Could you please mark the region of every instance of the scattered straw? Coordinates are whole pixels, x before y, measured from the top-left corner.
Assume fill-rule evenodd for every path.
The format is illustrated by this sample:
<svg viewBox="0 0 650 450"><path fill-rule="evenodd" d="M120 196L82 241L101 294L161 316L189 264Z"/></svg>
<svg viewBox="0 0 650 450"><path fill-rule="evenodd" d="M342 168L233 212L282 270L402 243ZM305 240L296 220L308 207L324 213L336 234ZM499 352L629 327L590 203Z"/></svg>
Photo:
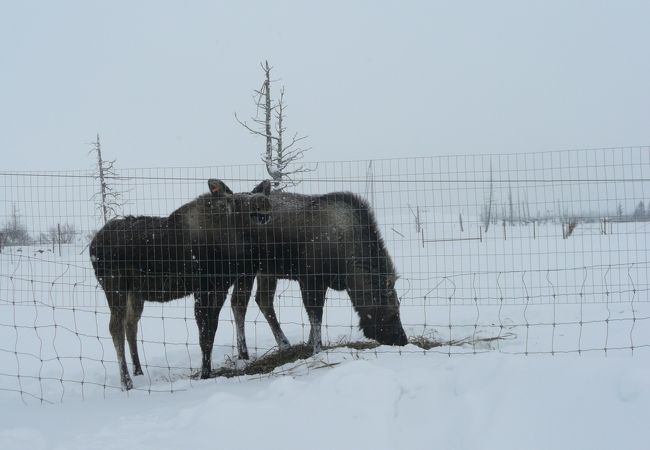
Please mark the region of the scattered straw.
<svg viewBox="0 0 650 450"><path fill-rule="evenodd" d="M313 356L312 345L302 344L293 346L287 349L270 351L246 364L244 368L232 367L221 367L212 371L212 377L234 377L252 375L269 374L279 367L301 360L305 360ZM426 350L443 346L457 346L474 345L478 343L489 343L499 340L511 339L513 335L507 333L500 336L480 338L466 338L450 341L439 341L427 336L418 336L409 338L409 343ZM376 349L380 344L374 341L357 341L353 342L342 340L336 343L322 347L326 351L347 348L359 351ZM197 373L191 376L197 379L199 374ZM323 367L334 366L327 364Z"/></svg>

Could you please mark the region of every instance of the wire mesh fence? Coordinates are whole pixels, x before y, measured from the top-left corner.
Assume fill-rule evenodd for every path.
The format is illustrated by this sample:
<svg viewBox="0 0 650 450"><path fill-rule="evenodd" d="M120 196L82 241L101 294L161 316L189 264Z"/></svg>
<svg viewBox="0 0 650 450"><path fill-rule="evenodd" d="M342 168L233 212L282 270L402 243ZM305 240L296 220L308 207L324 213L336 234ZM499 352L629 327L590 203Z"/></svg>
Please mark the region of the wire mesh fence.
<svg viewBox="0 0 650 450"><path fill-rule="evenodd" d="M373 354L469 355L493 351L523 355L623 351L632 352L650 346L648 283L650 209L650 147L497 155L477 155L311 163L291 191L312 196L347 190L365 200L373 212L385 249L399 276L394 287L399 298L401 323L411 343L405 346L374 347ZM101 210L101 183L93 170L60 172L0 173L0 396L20 396L24 402L51 402L121 391L124 387L109 325L111 313L104 290L95 274L89 252L90 241L104 225ZM145 301L137 337L143 375L132 379L136 390L166 393L194 380L203 363L192 295L179 295L177 300L166 302ZM249 192L267 177L263 164L190 168L149 168L117 170L105 180L120 197L113 206L123 215L164 217L210 190L207 179L221 179L235 192ZM340 343L365 341L358 309L353 306L354 289L335 279L327 292L322 327L324 355L340 352L355 354L360 348ZM273 304L280 325L289 342L296 344L309 341L311 326L299 283L279 275ZM239 366L236 315L229 307L232 287L220 316L212 353L213 366ZM263 310L250 301L244 329L253 360L278 347ZM273 243L288 246L275 232ZM313 265L321 268L325 255ZM271 212L273 223L277 202Z"/></svg>

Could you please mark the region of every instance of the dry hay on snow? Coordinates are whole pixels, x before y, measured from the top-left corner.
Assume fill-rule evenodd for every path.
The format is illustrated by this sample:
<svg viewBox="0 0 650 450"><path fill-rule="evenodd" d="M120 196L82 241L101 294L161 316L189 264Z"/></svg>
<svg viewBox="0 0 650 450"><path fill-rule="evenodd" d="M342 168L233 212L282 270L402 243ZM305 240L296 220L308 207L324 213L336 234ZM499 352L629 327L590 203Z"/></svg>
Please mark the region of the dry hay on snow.
<svg viewBox="0 0 650 450"><path fill-rule="evenodd" d="M300 344L284 350L273 350L249 362L243 367L237 367L234 363L230 367L223 366L212 371L212 377L233 377L251 375L269 374L279 367L301 360L305 360L314 355L312 345ZM468 338L450 341L437 340L427 336L418 336L409 338L409 343L425 350L445 346L455 346L476 345L477 343L488 344L495 341L509 339L513 336L508 333L500 336ZM359 351L376 349L380 344L374 341L341 341L332 345L324 346L322 351L328 351L346 348ZM333 366L337 364L324 364L324 366ZM198 379L198 373L191 376Z"/></svg>

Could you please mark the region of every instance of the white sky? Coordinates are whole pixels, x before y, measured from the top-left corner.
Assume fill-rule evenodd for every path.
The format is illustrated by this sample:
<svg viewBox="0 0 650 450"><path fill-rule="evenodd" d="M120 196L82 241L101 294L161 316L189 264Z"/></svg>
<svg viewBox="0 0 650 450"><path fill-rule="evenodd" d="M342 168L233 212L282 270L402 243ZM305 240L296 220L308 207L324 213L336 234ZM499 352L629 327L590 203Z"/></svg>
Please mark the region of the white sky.
<svg viewBox="0 0 650 450"><path fill-rule="evenodd" d="M254 112L251 91L261 85L260 61L268 57L287 90L289 129L309 135L307 160L331 160L496 152L514 152L650 144L650 2L617 1L495 2L264 1L254 2L69 1L3 2L0 8L0 149L3 169L62 169L91 167L88 144L99 131L108 157L117 159L119 167L218 165L257 162L265 144L235 123L233 112L247 118Z"/></svg>

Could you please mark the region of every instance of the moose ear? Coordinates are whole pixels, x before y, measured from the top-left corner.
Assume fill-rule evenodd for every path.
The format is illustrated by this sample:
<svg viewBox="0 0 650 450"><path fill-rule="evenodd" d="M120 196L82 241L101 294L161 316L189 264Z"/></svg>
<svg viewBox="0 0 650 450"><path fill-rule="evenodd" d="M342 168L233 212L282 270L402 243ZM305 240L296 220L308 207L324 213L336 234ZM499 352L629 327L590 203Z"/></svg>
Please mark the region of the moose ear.
<svg viewBox="0 0 650 450"><path fill-rule="evenodd" d="M210 192L214 195L229 194L234 194L223 181L216 179L209 179L208 184Z"/></svg>
<svg viewBox="0 0 650 450"><path fill-rule="evenodd" d="M268 196L270 194L271 188L271 184L270 180L264 180L254 188L251 192L252 194L261 193Z"/></svg>

